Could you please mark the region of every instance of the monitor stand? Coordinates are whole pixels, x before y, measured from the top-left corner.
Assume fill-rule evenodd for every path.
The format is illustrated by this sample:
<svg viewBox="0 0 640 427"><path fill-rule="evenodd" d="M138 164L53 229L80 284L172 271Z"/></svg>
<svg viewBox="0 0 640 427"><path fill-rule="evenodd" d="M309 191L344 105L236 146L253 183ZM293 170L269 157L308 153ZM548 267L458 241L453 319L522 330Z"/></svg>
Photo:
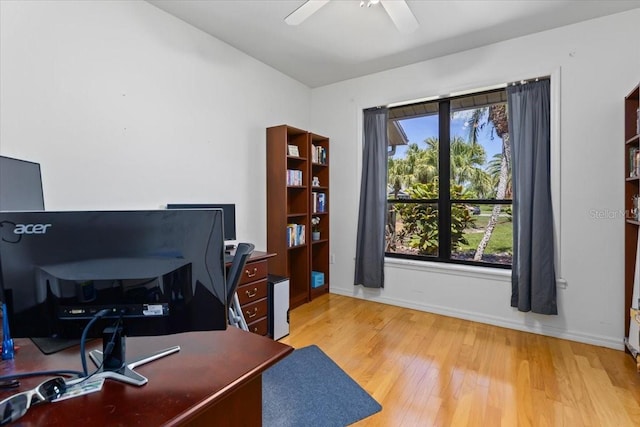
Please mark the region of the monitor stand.
<svg viewBox="0 0 640 427"><path fill-rule="evenodd" d="M103 350L107 348L112 340L114 344L106 359L104 357L105 351L95 350L91 351L89 355L95 365L99 368L95 376L112 379L136 386L142 386L148 382L147 378L134 371L135 368L158 359L180 351L180 347L176 346L170 347L127 363L125 356L125 337L122 333L122 329L119 326L114 338L114 328L106 328L103 333Z"/></svg>

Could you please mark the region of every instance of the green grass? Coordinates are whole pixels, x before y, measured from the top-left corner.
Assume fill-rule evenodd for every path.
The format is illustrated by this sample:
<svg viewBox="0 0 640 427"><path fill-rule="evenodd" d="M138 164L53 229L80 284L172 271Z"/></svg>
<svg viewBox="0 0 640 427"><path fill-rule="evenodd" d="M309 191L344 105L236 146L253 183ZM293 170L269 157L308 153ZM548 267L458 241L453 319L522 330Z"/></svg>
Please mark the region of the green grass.
<svg viewBox="0 0 640 427"><path fill-rule="evenodd" d="M507 216L500 216L488 244L484 252L488 254L503 253L513 253L513 242L512 229L513 225ZM484 235L484 230L488 223L490 217L486 216L477 216L475 224L476 230L481 230L483 231L465 233L464 236L468 243L459 247L458 251L476 250Z"/></svg>

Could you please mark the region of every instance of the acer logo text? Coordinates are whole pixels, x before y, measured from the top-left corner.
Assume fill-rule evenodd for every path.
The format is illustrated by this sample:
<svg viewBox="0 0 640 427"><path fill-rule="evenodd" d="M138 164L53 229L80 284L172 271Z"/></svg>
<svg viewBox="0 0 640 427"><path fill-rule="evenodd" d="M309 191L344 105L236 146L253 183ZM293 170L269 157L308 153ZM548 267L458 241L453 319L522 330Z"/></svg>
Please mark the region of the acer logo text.
<svg viewBox="0 0 640 427"><path fill-rule="evenodd" d="M48 228L51 227L51 224L16 224L14 231L13 230L14 234L22 235L25 234L45 234Z"/></svg>

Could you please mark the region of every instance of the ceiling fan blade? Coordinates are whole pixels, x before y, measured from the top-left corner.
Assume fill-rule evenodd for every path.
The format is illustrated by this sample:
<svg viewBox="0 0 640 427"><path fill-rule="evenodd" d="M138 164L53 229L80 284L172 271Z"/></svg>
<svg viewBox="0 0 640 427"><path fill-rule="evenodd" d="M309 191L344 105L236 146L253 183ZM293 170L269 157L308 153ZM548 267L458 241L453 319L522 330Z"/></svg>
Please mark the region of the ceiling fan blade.
<svg viewBox="0 0 640 427"><path fill-rule="evenodd" d="M392 20L399 31L403 33L410 33L414 31L418 28L419 24L405 0L381 0L380 2Z"/></svg>
<svg viewBox="0 0 640 427"><path fill-rule="evenodd" d="M289 25L298 25L308 18L314 13L330 1L331 0L308 0L299 7L285 18L285 22Z"/></svg>

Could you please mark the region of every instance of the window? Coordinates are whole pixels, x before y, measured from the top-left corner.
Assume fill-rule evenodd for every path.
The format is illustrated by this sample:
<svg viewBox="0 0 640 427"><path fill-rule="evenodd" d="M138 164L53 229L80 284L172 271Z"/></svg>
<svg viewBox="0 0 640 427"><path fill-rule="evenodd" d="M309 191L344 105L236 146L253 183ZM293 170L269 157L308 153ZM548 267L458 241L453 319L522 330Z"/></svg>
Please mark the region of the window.
<svg viewBox="0 0 640 427"><path fill-rule="evenodd" d="M389 141L387 186L388 190L388 211L386 231L386 256L510 268L513 250L512 201L510 148L507 118L506 90L501 89L457 97L390 108L388 125Z"/></svg>

